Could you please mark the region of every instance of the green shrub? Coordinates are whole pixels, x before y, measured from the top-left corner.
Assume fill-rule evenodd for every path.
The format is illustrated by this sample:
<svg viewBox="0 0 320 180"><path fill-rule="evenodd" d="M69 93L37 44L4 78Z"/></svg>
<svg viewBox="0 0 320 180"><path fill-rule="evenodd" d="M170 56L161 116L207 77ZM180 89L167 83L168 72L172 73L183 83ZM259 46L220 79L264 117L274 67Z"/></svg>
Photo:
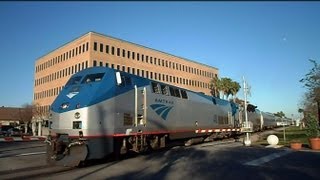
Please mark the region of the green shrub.
<svg viewBox="0 0 320 180"><path fill-rule="evenodd" d="M319 126L318 121L315 116L311 114L307 114L305 118L306 118L306 135L311 138L315 137L319 137L320 135Z"/></svg>

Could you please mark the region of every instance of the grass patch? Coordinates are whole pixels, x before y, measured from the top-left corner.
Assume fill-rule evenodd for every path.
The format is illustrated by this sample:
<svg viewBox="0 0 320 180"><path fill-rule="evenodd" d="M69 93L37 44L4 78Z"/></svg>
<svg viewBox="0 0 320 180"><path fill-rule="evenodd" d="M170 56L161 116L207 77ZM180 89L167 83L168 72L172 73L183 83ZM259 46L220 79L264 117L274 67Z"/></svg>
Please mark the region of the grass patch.
<svg viewBox="0 0 320 180"><path fill-rule="evenodd" d="M285 141L284 138L284 134L283 130L280 130L273 133L268 134L262 137L260 137L260 140L255 143L257 144L264 145L268 145L267 139L268 135L272 134L276 135L279 139L279 145L289 146L291 141L299 141L303 144L308 144L308 138L306 135L306 130L304 129L300 129L300 127L289 126L291 127L286 127L285 132Z"/></svg>

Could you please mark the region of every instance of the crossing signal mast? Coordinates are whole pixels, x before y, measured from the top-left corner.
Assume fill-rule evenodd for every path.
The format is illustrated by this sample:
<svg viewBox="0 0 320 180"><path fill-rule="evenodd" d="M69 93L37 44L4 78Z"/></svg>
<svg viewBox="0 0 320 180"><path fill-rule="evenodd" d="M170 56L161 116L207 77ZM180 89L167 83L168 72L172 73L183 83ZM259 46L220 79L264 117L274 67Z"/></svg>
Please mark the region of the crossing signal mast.
<svg viewBox="0 0 320 180"><path fill-rule="evenodd" d="M247 95L250 94L250 88L248 86L246 81L245 80L244 75L243 77L243 83L244 99L244 104L245 118L245 122L242 127L242 132L246 132L246 135L244 139L244 144L245 146L249 146L251 145L250 132L254 131L253 130L252 124L248 121L247 106Z"/></svg>

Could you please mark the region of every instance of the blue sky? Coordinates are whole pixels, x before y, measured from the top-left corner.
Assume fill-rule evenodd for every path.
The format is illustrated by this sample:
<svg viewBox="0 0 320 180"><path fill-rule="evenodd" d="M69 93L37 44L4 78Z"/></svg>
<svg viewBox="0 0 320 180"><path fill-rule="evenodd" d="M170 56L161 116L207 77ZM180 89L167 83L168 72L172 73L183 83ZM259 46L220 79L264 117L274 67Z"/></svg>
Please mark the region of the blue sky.
<svg viewBox="0 0 320 180"><path fill-rule="evenodd" d="M0 19L1 25L0 32L0 50L1 58L0 75L2 80L0 98L0 106L20 106L25 103L31 103L33 94L34 64L36 59L61 45L90 31L94 31L112 36L206 64L218 68L222 77L229 77L238 82L242 83L242 76L245 76L251 87L251 94L249 101L257 105L260 110L271 112L284 111L287 116L298 115L297 110L305 90L299 81L308 71L312 67L308 60L310 58L320 61L320 2L315 2L0 2ZM237 96L243 98L242 90Z"/></svg>

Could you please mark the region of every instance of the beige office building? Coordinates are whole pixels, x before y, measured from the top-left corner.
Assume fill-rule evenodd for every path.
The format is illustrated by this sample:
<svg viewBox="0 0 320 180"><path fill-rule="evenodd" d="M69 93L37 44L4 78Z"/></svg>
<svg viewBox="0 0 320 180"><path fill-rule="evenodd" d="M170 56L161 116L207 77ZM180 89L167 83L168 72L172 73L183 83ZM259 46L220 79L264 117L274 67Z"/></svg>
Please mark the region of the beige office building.
<svg viewBox="0 0 320 180"><path fill-rule="evenodd" d="M69 78L70 76L83 69L95 66L105 66L134 74L140 76L199 92L203 92L209 95L210 93L209 85L210 79L218 75L218 69L213 67L163 52L123 40L101 34L94 32L89 32L80 37L69 42L36 60L35 65L34 95L33 99L40 107L41 112L44 114L49 111L50 106Z"/></svg>

